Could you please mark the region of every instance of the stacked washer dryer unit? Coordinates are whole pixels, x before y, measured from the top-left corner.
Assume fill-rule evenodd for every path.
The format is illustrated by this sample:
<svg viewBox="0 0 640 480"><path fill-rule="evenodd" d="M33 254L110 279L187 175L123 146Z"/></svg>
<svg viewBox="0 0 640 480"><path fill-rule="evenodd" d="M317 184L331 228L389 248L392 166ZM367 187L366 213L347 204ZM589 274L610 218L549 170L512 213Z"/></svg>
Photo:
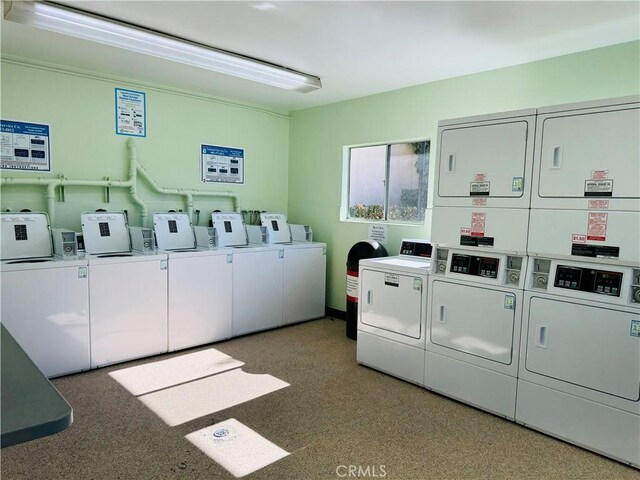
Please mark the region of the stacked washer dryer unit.
<svg viewBox="0 0 640 480"><path fill-rule="evenodd" d="M1 296L1 321L41 371L48 377L53 377L89 369L90 365L89 309L89 287L87 275L87 261L71 255L64 258L53 257L52 238L46 213L2 213L0 222L1 238L0 248Z"/></svg>
<svg viewBox="0 0 640 480"><path fill-rule="evenodd" d="M232 291L232 258L231 249L196 248L196 240L193 227L187 214L178 212L158 213L153 215L155 235L159 250L167 252L168 258L168 350L172 351L187 348L230 338L232 333L231 325L232 319L231 307Z"/></svg>
<svg viewBox="0 0 640 480"><path fill-rule="evenodd" d="M232 288L232 336L236 336L281 326L283 321L283 270L284 248L279 245L249 245L247 232L241 213L219 213L213 212L211 217L218 247L233 247L232 268L233 275Z"/></svg>
<svg viewBox="0 0 640 480"><path fill-rule="evenodd" d="M402 239L399 256L370 259L364 259L359 262L359 275L360 281L358 323L357 362L407 381L420 385L424 385L424 364L426 329L427 291L427 282L431 259L431 244L426 240Z"/></svg>
<svg viewBox="0 0 640 480"><path fill-rule="evenodd" d="M293 230L305 240L299 241L293 241L290 227L285 214L277 213L262 212L260 216L262 227L266 230L269 243L280 243L284 249L283 282L283 325L324 317L325 313L326 264L326 243L312 242L312 233L309 226L296 226Z"/></svg>
<svg viewBox="0 0 640 480"><path fill-rule="evenodd" d="M541 108L538 113L529 241L530 264L526 284L516 418L518 422L640 468L640 183L640 97Z"/></svg>
<svg viewBox="0 0 640 480"><path fill-rule="evenodd" d="M124 213L120 212L81 213L82 229L88 262L90 281L91 364L92 368L156 354L167 352L167 254L153 252L147 253L132 252L128 228Z"/></svg>
<svg viewBox="0 0 640 480"><path fill-rule="evenodd" d="M516 392L526 249L535 122L535 109L439 122L432 232L434 251L428 291L427 330L424 383L427 388L510 419L515 417Z"/></svg>

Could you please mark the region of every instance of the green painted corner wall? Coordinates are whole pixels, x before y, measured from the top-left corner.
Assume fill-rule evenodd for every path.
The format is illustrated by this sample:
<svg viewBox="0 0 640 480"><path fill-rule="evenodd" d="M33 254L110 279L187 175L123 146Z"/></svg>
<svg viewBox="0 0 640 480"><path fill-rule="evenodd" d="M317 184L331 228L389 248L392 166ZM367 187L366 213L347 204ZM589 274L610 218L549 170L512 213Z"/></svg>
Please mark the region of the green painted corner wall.
<svg viewBox="0 0 640 480"><path fill-rule="evenodd" d="M343 146L423 138L432 140L431 153L435 156L437 125L439 120L473 115L636 94L640 93L640 41L618 45L487 72L440 81L320 107L292 112L290 125L289 170L289 218L292 223L304 223L312 226L315 240L328 243L327 274L327 306L345 311L345 264L348 251L352 245L368 236L368 224L339 221L341 197ZM388 252L396 255L402 237L430 238L430 215L428 210L425 224L420 226L389 225Z"/></svg>
<svg viewBox="0 0 640 480"><path fill-rule="evenodd" d="M52 173L1 171L4 177L27 178L57 178L60 174L70 179L99 180L109 177L113 180L126 180L128 173L125 141L134 138L138 161L161 187L218 191L233 191L239 195L240 209L286 211L288 196L288 179L289 117L156 86L142 85L126 79L119 81L99 76L43 67L25 62L3 61L1 72L1 118L51 125ZM137 225L135 210L126 190L112 188L110 203L105 203L104 189L99 188L65 187L65 202L56 202L56 226L76 229L80 227L79 212L101 208L131 211L130 222ZM244 148L245 152L245 185L205 184L200 181L200 143ZM146 92L147 136L139 139L115 134L115 87ZM22 208L40 211L46 207L44 191L41 187L6 186L2 189L1 208L16 211ZM140 196L148 203L150 213L171 208L184 208L181 198L155 194L139 179ZM211 199L195 196L193 205L202 212L199 224L206 225L212 209L228 210L233 206L228 199Z"/></svg>

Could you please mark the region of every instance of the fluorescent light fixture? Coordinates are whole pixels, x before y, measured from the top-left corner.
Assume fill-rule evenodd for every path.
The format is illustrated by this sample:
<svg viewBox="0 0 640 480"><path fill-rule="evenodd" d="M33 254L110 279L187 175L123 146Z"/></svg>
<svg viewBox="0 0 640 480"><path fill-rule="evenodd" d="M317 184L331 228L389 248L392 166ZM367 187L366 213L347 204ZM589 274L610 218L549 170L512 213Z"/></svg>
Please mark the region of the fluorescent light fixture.
<svg viewBox="0 0 640 480"><path fill-rule="evenodd" d="M47 2L21 1L13 1L5 12L5 19L19 23L128 50L210 70L286 89L305 93L321 88L321 82L318 77L230 52L202 45L185 40L59 5Z"/></svg>

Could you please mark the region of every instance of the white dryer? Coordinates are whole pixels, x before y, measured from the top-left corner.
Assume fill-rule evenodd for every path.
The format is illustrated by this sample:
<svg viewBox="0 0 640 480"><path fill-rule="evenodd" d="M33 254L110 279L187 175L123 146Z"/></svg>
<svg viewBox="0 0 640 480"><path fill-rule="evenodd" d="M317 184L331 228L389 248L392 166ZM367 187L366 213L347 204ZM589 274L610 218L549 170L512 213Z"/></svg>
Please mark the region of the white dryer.
<svg viewBox="0 0 640 480"><path fill-rule="evenodd" d="M196 248L196 239L188 214L180 212L168 212L153 214L154 228L158 249L168 254L168 350L172 351L223 340L232 336L232 249Z"/></svg>
<svg viewBox="0 0 640 480"><path fill-rule="evenodd" d="M326 269L326 243L311 242L312 234L310 227L298 225L295 231L301 230L304 235L300 235L304 240L293 241L290 227L285 214L279 213L262 212L260 216L262 227L266 232L266 238L269 243L280 243L284 248L283 293L283 324L286 325L312 319L324 317L325 313Z"/></svg>
<svg viewBox="0 0 640 480"><path fill-rule="evenodd" d="M403 239L398 256L360 260L359 265L360 286L359 291L357 347L357 362L418 385L423 385L424 377L424 354L426 331L427 282L430 269L431 246L427 240L417 240Z"/></svg>
<svg viewBox="0 0 640 480"><path fill-rule="evenodd" d="M167 255L163 253L132 253L127 223L124 214L120 212L81 213L82 229L89 269L90 283L91 364L94 368L133 359L168 352L167 336Z"/></svg>
<svg viewBox="0 0 640 480"><path fill-rule="evenodd" d="M531 258L524 300L523 326L516 412L516 422L640 468L640 268L589 263L547 258Z"/></svg>
<svg viewBox="0 0 640 480"><path fill-rule="evenodd" d="M219 247L233 247L232 270L233 274L232 291L232 336L236 336L281 326L283 322L283 286L284 248L279 245L250 245L241 213L219 213L213 212L212 217L213 226Z"/></svg>
<svg viewBox="0 0 640 480"><path fill-rule="evenodd" d="M1 238L0 269L1 321L41 371L49 378L89 369L90 365L89 306L89 284L87 276L87 261L82 259L53 257L52 243L47 214L43 213L2 213L0 222Z"/></svg>
<svg viewBox="0 0 640 480"><path fill-rule="evenodd" d="M432 262L427 309L427 329L424 385L430 389L509 419L514 419L515 413L518 352L521 323L525 257L498 253L488 254L471 251L436 247Z"/></svg>

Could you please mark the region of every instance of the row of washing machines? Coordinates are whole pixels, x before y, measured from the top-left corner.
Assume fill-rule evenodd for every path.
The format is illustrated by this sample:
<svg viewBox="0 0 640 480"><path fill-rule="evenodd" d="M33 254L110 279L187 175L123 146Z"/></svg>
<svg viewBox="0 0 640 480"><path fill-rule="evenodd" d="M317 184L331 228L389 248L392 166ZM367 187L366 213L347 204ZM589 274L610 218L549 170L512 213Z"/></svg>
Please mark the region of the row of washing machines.
<svg viewBox="0 0 640 480"><path fill-rule="evenodd" d="M129 227L124 212L96 212L82 214L82 234L62 229L50 229L47 214L23 212L1 214L1 321L45 375L52 377L222 340L240 335L324 316L325 302L326 244L313 242L309 226L288 225L284 214L263 213L262 226L245 226L240 213L212 213L213 227L193 227L186 212L157 213L153 215L154 229Z"/></svg>
<svg viewBox="0 0 640 480"><path fill-rule="evenodd" d="M631 465L640 468L640 181L640 103L637 96L439 122L436 164L431 258L412 258L415 240L403 241L399 257L361 261L358 361L432 390Z"/></svg>

